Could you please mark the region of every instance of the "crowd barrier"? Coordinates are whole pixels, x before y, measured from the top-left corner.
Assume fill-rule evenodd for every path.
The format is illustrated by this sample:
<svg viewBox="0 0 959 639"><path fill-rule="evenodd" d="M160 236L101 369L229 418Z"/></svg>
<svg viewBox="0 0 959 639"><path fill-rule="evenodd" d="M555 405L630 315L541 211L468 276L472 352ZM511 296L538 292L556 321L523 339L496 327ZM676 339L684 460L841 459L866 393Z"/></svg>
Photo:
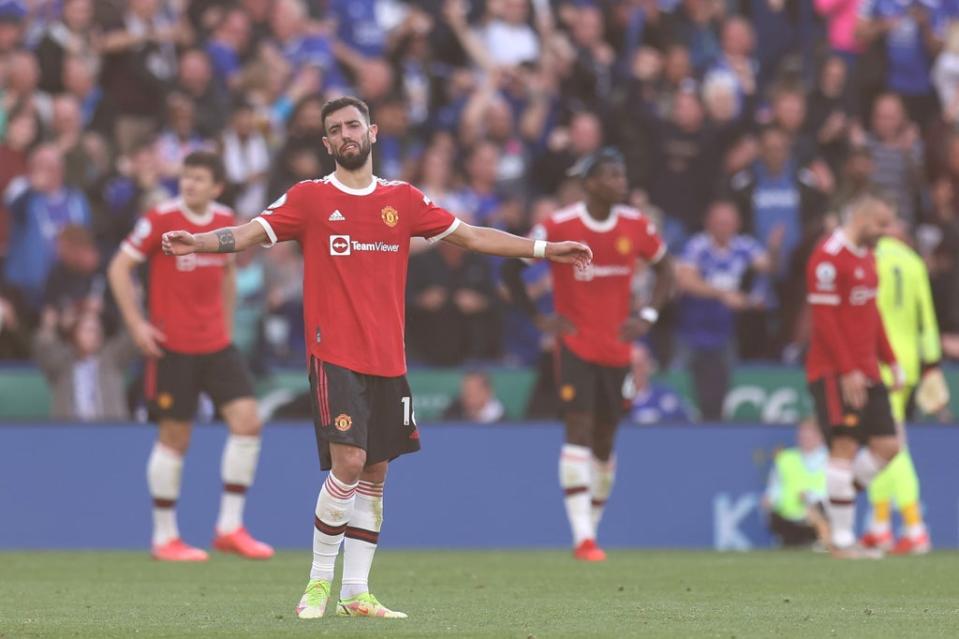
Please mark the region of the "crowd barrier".
<svg viewBox="0 0 959 639"><path fill-rule="evenodd" d="M490 425L429 424L422 427L422 452L398 459L391 467L386 489L383 547L431 548L562 547L569 544L556 463L563 435L558 423ZM793 442L794 429L785 426L717 425L622 428L618 440L618 477L600 534L600 542L611 547L713 548L723 550L744 550L770 545L759 504L773 451ZM155 431L140 424L84 425L0 423L0 549L49 548L144 548L149 541L150 507L144 469ZM266 430L257 480L248 497L247 524L254 533L280 548L307 548L311 542L314 505L322 480L311 426L301 423L271 423ZM959 547L959 427L918 425L910 430L911 447L923 482L923 500L934 543L939 547ZM190 542L207 545L212 533L220 492L219 464L225 430L221 425L198 426L186 461L179 510L181 533Z"/></svg>

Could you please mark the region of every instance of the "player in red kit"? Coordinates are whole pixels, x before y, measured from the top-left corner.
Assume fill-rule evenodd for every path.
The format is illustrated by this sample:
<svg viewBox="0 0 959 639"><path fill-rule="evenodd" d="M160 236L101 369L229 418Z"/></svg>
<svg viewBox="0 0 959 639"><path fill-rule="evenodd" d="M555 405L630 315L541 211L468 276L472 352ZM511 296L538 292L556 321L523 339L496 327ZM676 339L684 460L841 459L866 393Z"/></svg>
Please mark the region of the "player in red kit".
<svg viewBox="0 0 959 639"><path fill-rule="evenodd" d="M654 224L639 211L621 204L627 196L627 178L623 157L614 149L604 149L578 163L570 172L582 178L586 199L556 213L532 230L532 237L554 241L575 240L587 244L593 251L593 263L586 269L574 269L562 264L553 264L551 270L556 316L549 318L539 317L519 276L523 261L512 260L504 266L504 274L513 300L535 318L541 329L558 333L556 352L557 384L565 420L565 441L560 454L559 473L566 511L572 532L575 558L587 561L603 561L606 555L596 544L596 532L614 481L615 461L613 454L614 438L624 405L623 384L630 359L631 342L645 334L658 319L659 312L670 296L674 280L671 260ZM636 313L631 284L639 262L650 263L657 277L651 300Z"/></svg>
<svg viewBox="0 0 959 639"><path fill-rule="evenodd" d="M203 561L207 552L187 545L180 539L174 507L179 495L184 455L187 451L200 392L208 393L226 422L230 433L223 452L221 471L224 487L213 547L259 560L273 556L273 548L252 538L241 523L246 491L252 483L259 456L261 427L251 379L241 355L231 343L231 333L235 278L230 256L167 256L161 252L161 235L171 229L188 228L196 232L214 230L234 223L233 211L215 202L225 183L224 165L216 154L196 151L185 158L180 180L180 198L160 205L142 217L113 259L108 272L110 284L131 336L148 359L145 374L145 391L152 417L158 421L158 436L148 463L147 478L154 505L153 557L173 561ZM145 318L138 303L131 274L143 262L149 263L149 320Z"/></svg>
<svg viewBox="0 0 959 639"><path fill-rule="evenodd" d="M875 301L878 277L872 249L894 220L894 214L888 203L873 195L864 195L850 202L843 211L842 225L817 246L807 265L807 300L811 309L812 331L806 365L808 384L814 400L817 418L831 448L827 469L827 513L831 529L831 542L834 555L840 557L856 557L854 526L856 489L866 489L876 475L898 452L899 445L887 390L880 377L880 361L890 365L899 385L902 376L886 334Z"/></svg>
<svg viewBox="0 0 959 639"><path fill-rule="evenodd" d="M296 239L304 253L304 311L314 418L321 468L331 470L320 492L315 511L313 543L314 554L309 583L295 611L300 619L323 617L328 601L336 557L342 542L344 553L342 587L336 610L337 616L406 617L380 604L369 591L368 578L382 523L384 486L389 460L419 449L420 443L406 371L404 347L405 286L411 237L444 240L473 251L508 257L542 257L586 267L592 257L588 247L578 242L537 242L491 229L464 224L408 183L383 181L373 176L371 152L377 133L365 102L350 96L329 101L323 108L324 145L337 164L334 174L297 184L250 223L209 233L174 232L164 235L164 251L173 255L234 252L258 245Z"/></svg>

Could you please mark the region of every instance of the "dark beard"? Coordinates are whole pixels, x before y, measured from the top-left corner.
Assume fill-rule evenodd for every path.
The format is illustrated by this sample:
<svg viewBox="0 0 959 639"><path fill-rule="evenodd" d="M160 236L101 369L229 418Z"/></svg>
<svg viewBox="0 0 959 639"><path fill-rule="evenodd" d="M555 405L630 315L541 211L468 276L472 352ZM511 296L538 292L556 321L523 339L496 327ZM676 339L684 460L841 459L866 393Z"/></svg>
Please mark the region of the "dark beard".
<svg viewBox="0 0 959 639"><path fill-rule="evenodd" d="M368 139L359 142L359 151L355 154L346 156L339 153L339 151L334 152L333 156L336 163L343 168L350 171L356 170L362 167L365 163L371 151L371 145Z"/></svg>

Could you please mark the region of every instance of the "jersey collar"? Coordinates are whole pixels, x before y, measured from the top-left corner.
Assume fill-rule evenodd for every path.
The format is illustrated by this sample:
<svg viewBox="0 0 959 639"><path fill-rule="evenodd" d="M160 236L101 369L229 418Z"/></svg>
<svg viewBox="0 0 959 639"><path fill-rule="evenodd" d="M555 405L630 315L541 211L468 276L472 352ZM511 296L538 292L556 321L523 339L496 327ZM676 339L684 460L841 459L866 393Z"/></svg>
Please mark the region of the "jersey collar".
<svg viewBox="0 0 959 639"><path fill-rule="evenodd" d="M836 236L840 239L840 241L845 248L858 257L862 257L868 254L868 249L856 246L851 243L842 228L838 228L835 232Z"/></svg>
<svg viewBox="0 0 959 639"><path fill-rule="evenodd" d="M202 214L196 212L189 208L183 199L180 198L177 204L179 209L190 222L198 226L204 226L208 224L212 221L214 216L213 203L208 204L206 212Z"/></svg>
<svg viewBox="0 0 959 639"><path fill-rule="evenodd" d="M592 217L589 213L585 202L582 201L577 204L577 212L582 222L589 230L599 233L604 233L612 230L616 225L618 218L618 207L612 207L609 217L605 220L599 221Z"/></svg>
<svg viewBox="0 0 959 639"><path fill-rule="evenodd" d="M359 189L349 187L344 184L336 177L335 173L331 173L328 177L331 184L339 190L347 194L358 196L363 196L371 194L375 189L377 184L377 180L375 176L373 176L369 185Z"/></svg>

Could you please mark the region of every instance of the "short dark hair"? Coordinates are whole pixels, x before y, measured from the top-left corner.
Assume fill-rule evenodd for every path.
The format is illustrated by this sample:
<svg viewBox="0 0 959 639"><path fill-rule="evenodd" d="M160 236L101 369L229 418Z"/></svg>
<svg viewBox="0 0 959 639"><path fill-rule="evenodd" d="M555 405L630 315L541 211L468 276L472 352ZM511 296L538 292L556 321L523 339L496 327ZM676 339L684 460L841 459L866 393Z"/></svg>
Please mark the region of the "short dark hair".
<svg viewBox="0 0 959 639"><path fill-rule="evenodd" d="M183 161L183 168L194 167L205 168L210 171L212 177L215 183L220 184L225 183L226 178L224 165L219 155L211 151L198 150L190 153Z"/></svg>
<svg viewBox="0 0 959 639"><path fill-rule="evenodd" d="M371 123L369 107L364 101L354 96L344 96L327 101L323 106L321 112L321 117L323 125L323 131L326 135L325 120L330 114L341 109L352 106L358 109L362 114L368 125Z"/></svg>

